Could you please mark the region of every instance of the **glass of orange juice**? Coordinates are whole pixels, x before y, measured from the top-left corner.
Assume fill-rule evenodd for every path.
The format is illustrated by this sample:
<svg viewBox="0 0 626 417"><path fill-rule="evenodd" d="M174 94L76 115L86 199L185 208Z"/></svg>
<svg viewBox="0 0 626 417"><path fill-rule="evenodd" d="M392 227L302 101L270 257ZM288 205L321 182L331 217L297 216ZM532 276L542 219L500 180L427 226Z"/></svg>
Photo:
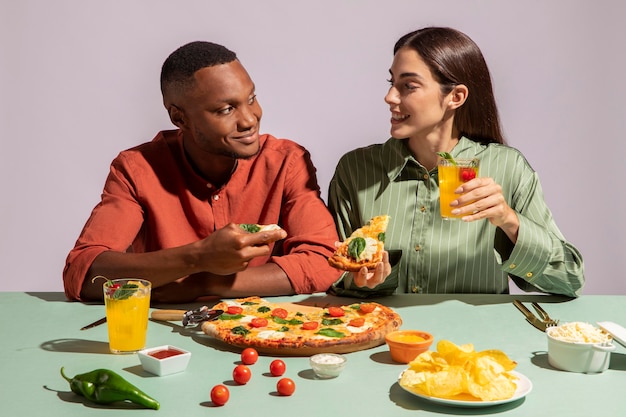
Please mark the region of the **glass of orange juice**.
<svg viewBox="0 0 626 417"><path fill-rule="evenodd" d="M145 348L150 302L151 282L140 279L116 279L107 281L103 286L110 350L114 353L133 353Z"/></svg>
<svg viewBox="0 0 626 417"><path fill-rule="evenodd" d="M459 197L454 191L464 183L478 176L479 164L479 160L475 158L469 159L444 159L439 160L438 167L438 176L440 196L440 210L442 218L447 219L459 219L465 215L454 215L450 212L457 207L450 206L450 203Z"/></svg>

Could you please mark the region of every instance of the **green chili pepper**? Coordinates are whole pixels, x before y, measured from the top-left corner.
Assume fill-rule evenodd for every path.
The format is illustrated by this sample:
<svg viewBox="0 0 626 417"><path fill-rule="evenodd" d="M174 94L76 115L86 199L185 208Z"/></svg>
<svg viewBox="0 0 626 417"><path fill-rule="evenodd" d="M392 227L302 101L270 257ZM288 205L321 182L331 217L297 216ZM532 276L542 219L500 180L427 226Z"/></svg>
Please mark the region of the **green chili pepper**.
<svg viewBox="0 0 626 417"><path fill-rule="evenodd" d="M108 404L120 401L129 401L147 408L158 410L160 406L159 402L149 396L127 381L115 372L105 369L99 369L86 373L78 375L70 379L64 373L63 366L60 371L63 378L68 381L73 392L99 404Z"/></svg>

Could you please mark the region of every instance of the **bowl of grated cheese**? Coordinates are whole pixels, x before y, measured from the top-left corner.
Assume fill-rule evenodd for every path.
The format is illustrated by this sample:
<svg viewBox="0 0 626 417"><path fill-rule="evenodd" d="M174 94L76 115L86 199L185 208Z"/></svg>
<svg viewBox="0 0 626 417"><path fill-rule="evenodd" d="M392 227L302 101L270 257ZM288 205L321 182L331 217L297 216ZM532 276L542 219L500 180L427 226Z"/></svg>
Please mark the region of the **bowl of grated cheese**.
<svg viewBox="0 0 626 417"><path fill-rule="evenodd" d="M616 347L612 343L612 336L602 330L584 322L571 322L548 328L546 332L548 340L548 362L555 368L571 372L586 373L597 373L604 372L609 366L611 353Z"/></svg>

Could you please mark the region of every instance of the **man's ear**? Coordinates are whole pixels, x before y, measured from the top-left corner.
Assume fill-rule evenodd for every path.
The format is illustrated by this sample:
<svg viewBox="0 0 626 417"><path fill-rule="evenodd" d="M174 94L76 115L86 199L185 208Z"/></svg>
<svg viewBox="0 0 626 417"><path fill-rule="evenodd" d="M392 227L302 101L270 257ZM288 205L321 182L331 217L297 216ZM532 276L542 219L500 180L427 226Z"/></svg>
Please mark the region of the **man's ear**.
<svg viewBox="0 0 626 417"><path fill-rule="evenodd" d="M170 119L173 124L178 127L182 129L185 125L185 115L183 110L177 106L173 104L169 104L167 108Z"/></svg>
<svg viewBox="0 0 626 417"><path fill-rule="evenodd" d="M455 86L449 94L449 98L448 107L449 109L454 110L460 107L464 104L467 99L469 92L468 88L464 84L460 84Z"/></svg>

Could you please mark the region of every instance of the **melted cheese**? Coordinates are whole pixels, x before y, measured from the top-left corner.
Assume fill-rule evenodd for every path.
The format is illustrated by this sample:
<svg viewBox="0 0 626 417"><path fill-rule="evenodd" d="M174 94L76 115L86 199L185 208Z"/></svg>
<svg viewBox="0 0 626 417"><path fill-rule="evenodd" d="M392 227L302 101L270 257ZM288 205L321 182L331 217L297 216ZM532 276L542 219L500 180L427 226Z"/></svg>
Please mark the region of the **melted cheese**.
<svg viewBox="0 0 626 417"><path fill-rule="evenodd" d="M284 338L285 334L284 332L281 332L273 330L264 330L257 333L256 336L257 337L261 339L280 339Z"/></svg>
<svg viewBox="0 0 626 417"><path fill-rule="evenodd" d="M378 241L370 237L365 237L366 246L365 247L363 251L359 256L359 257L358 261L369 260L371 260L376 253L378 248Z"/></svg>

